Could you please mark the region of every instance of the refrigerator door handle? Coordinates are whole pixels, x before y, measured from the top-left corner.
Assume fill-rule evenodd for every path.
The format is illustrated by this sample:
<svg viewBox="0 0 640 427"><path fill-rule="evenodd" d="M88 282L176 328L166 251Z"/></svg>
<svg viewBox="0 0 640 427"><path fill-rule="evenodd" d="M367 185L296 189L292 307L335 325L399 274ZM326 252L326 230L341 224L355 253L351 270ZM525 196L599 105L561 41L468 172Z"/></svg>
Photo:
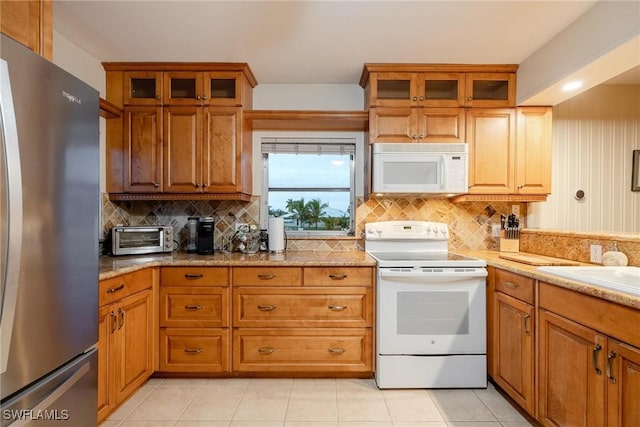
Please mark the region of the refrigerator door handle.
<svg viewBox="0 0 640 427"><path fill-rule="evenodd" d="M59 399L85 375L89 372L91 366L90 362L86 362L83 366L78 369L75 373L68 378L35 406L30 411L37 414L49 408L53 403ZM32 421L26 417L18 420L11 425L11 427L20 427L28 425Z"/></svg>
<svg viewBox="0 0 640 427"><path fill-rule="evenodd" d="M5 60L0 60L0 138L2 142L2 148L4 168L3 175L0 181L5 183L1 192L7 203L7 208L0 213L2 233L6 232L5 247L0 249L4 259L0 260L2 286L1 290L0 323L0 374L7 371L19 283L22 242L22 198L22 177L16 118L10 84L8 65Z"/></svg>

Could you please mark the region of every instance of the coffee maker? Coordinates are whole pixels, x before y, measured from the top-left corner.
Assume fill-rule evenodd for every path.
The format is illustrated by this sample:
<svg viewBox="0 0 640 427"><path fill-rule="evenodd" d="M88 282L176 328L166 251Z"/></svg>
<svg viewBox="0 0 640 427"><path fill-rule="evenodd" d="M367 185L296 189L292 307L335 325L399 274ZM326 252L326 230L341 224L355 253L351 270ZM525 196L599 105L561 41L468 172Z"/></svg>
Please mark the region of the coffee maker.
<svg viewBox="0 0 640 427"><path fill-rule="evenodd" d="M212 254L214 253L214 238L215 222L214 218L210 217L202 217L198 219L197 226L197 253L205 255Z"/></svg>

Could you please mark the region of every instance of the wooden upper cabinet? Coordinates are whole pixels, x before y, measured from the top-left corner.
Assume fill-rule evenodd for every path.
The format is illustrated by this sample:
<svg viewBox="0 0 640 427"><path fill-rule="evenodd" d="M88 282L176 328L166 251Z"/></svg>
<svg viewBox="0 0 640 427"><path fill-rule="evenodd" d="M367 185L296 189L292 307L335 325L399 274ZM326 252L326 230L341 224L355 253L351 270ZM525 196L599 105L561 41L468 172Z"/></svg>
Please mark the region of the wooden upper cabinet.
<svg viewBox="0 0 640 427"><path fill-rule="evenodd" d="M442 108L379 107L370 109L369 143L430 143L465 142L465 110L461 108Z"/></svg>
<svg viewBox="0 0 640 427"><path fill-rule="evenodd" d="M50 60L53 59L52 0L2 0L0 7L0 31L4 34L23 44L40 55Z"/></svg>
<svg viewBox="0 0 640 427"><path fill-rule="evenodd" d="M157 193L162 191L162 158L163 154L162 143L162 107L153 107L133 106L124 108L123 131L124 191L135 193Z"/></svg>
<svg viewBox="0 0 640 427"><path fill-rule="evenodd" d="M204 109L204 121L202 147L203 192L226 193L238 191L240 178L240 167L242 163L242 123L241 119L242 113L240 108L230 107L209 107Z"/></svg>
<svg viewBox="0 0 640 427"><path fill-rule="evenodd" d="M490 107L494 108L515 106L516 83L516 77L515 73L467 73L465 87L465 106L472 107Z"/></svg>
<svg viewBox="0 0 640 427"><path fill-rule="evenodd" d="M514 170L516 126L516 115L514 109L468 109L466 116L467 124L466 128L469 147L469 193L482 194L514 194Z"/></svg>
<svg viewBox="0 0 640 427"><path fill-rule="evenodd" d="M439 107L455 107L464 105L464 73L421 73L399 72L383 72L381 73L372 73L370 77L370 105L375 106L398 107L426 106Z"/></svg>
<svg viewBox="0 0 640 427"><path fill-rule="evenodd" d="M165 105L236 106L242 106L246 99L243 73L239 71L210 71L206 72L178 71L164 72L164 101Z"/></svg>
<svg viewBox="0 0 640 427"><path fill-rule="evenodd" d="M517 131L515 168L516 172L515 193L520 194L551 194L551 186L552 136L552 107L517 107Z"/></svg>
<svg viewBox="0 0 640 427"><path fill-rule="evenodd" d="M163 93L162 88L162 72L148 71L129 71L123 73L124 87L124 105L162 105L162 97Z"/></svg>
<svg viewBox="0 0 640 427"><path fill-rule="evenodd" d="M202 167L201 163L202 153L202 108L194 106L172 107L163 108L164 121L164 141L165 147L163 168L164 176L164 192L192 193L201 191L202 181Z"/></svg>

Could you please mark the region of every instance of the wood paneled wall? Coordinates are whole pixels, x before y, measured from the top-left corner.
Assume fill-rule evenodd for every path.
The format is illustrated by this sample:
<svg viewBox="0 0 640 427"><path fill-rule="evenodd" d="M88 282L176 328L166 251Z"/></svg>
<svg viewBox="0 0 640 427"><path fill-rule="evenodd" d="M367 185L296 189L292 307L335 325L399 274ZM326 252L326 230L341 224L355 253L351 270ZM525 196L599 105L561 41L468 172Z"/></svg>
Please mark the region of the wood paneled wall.
<svg viewBox="0 0 640 427"><path fill-rule="evenodd" d="M547 228L586 231L640 232L640 192L631 192L632 160L632 151L640 149L640 85L601 85L560 104L554 107L553 142L552 193L545 203L531 203L529 207L528 227L549 229ZM578 190L582 190L586 193L582 202L573 198Z"/></svg>

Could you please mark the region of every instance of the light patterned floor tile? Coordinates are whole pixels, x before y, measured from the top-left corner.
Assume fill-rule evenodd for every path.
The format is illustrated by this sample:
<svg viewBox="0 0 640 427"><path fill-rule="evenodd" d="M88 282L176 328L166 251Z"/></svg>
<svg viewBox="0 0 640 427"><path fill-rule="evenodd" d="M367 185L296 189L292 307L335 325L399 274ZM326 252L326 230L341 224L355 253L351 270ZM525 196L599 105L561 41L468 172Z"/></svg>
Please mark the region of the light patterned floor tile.
<svg viewBox="0 0 640 427"><path fill-rule="evenodd" d="M184 378L164 378L159 384L158 382L158 387L188 387L201 388L205 383L205 379L188 378L182 379Z"/></svg>
<svg viewBox="0 0 640 427"><path fill-rule="evenodd" d="M229 421L222 421L224 422L218 421L178 421L174 427L229 427Z"/></svg>
<svg viewBox="0 0 640 427"><path fill-rule="evenodd" d="M525 420L526 421L519 422L515 422L505 421L501 422L502 426L507 427L526 427L535 426L535 424L531 423L530 422Z"/></svg>
<svg viewBox="0 0 640 427"><path fill-rule="evenodd" d="M375 397L370 393L354 393L349 396L341 396L338 391L338 421L391 421L385 401L381 393Z"/></svg>
<svg viewBox="0 0 640 427"><path fill-rule="evenodd" d="M250 378L248 385L249 388L258 387L292 387L293 383L293 379L289 378Z"/></svg>
<svg viewBox="0 0 640 427"><path fill-rule="evenodd" d="M474 392L480 399L483 402L499 421L526 422L526 418L522 415L494 388L490 389L484 390L474 390Z"/></svg>
<svg viewBox="0 0 640 427"><path fill-rule="evenodd" d="M340 427L394 427L394 424L392 422L376 421L365 421L361 422L353 421L348 421L346 422L342 421L338 423Z"/></svg>
<svg viewBox="0 0 640 427"><path fill-rule="evenodd" d="M338 391L379 391L378 387L373 379L337 379L336 382Z"/></svg>
<svg viewBox="0 0 640 427"><path fill-rule="evenodd" d="M425 421L394 421L393 426L396 427L448 427L446 422L442 421L429 422Z"/></svg>
<svg viewBox="0 0 640 427"><path fill-rule="evenodd" d="M120 423L122 421L106 420L99 424L99 427L117 427Z"/></svg>
<svg viewBox="0 0 640 427"><path fill-rule="evenodd" d="M432 399L430 393L425 390L390 390L382 392L387 405L391 418L394 422L399 421L444 421L443 417Z"/></svg>
<svg viewBox="0 0 640 427"><path fill-rule="evenodd" d="M142 387L135 392L112 413L107 418L107 420L123 420L148 397L151 392L156 389L158 382L149 383L148 380Z"/></svg>
<svg viewBox="0 0 640 427"><path fill-rule="evenodd" d="M495 417L478 397L474 394L472 390L457 389L455 390L430 390L432 398L446 421L497 421Z"/></svg>
<svg viewBox="0 0 640 427"><path fill-rule="evenodd" d="M265 422L251 421L234 421L229 424L229 427L284 427L284 422L279 422L269 421Z"/></svg>
<svg viewBox="0 0 640 427"><path fill-rule="evenodd" d="M313 388L294 388L289 399L286 415L286 421L338 421L337 393L335 389Z"/></svg>
<svg viewBox="0 0 640 427"><path fill-rule="evenodd" d="M247 378L216 378L214 379L209 379L205 380L204 385L205 389L206 387L235 388L246 388L248 385L250 380Z"/></svg>
<svg viewBox="0 0 640 427"><path fill-rule="evenodd" d="M325 421L285 421L284 427L339 427L342 425L335 421L327 422Z"/></svg>
<svg viewBox="0 0 640 427"><path fill-rule="evenodd" d="M291 389L287 387L249 387L242 398L233 417L233 421L284 421L290 393Z"/></svg>
<svg viewBox="0 0 640 427"><path fill-rule="evenodd" d="M132 420L128 420L130 421L125 420L117 427L174 427L175 421L164 421Z"/></svg>
<svg viewBox="0 0 640 427"><path fill-rule="evenodd" d="M153 421L168 420L177 420L198 392L198 388L194 387L157 387L146 398L127 418L127 420L149 420Z"/></svg>
<svg viewBox="0 0 640 427"><path fill-rule="evenodd" d="M466 421L468 422L460 421L456 421L454 422L448 422L448 427L502 427L502 424L498 422L494 422L472 421Z"/></svg>
<svg viewBox="0 0 640 427"><path fill-rule="evenodd" d="M228 421L232 420L234 414L245 392L244 388L232 387L219 388L211 387L207 387L199 390L197 394L181 416L179 420L206 421Z"/></svg>
<svg viewBox="0 0 640 427"><path fill-rule="evenodd" d="M300 388L311 388L315 389L319 388L323 388L337 389L337 383L336 379L293 379L293 389Z"/></svg>

